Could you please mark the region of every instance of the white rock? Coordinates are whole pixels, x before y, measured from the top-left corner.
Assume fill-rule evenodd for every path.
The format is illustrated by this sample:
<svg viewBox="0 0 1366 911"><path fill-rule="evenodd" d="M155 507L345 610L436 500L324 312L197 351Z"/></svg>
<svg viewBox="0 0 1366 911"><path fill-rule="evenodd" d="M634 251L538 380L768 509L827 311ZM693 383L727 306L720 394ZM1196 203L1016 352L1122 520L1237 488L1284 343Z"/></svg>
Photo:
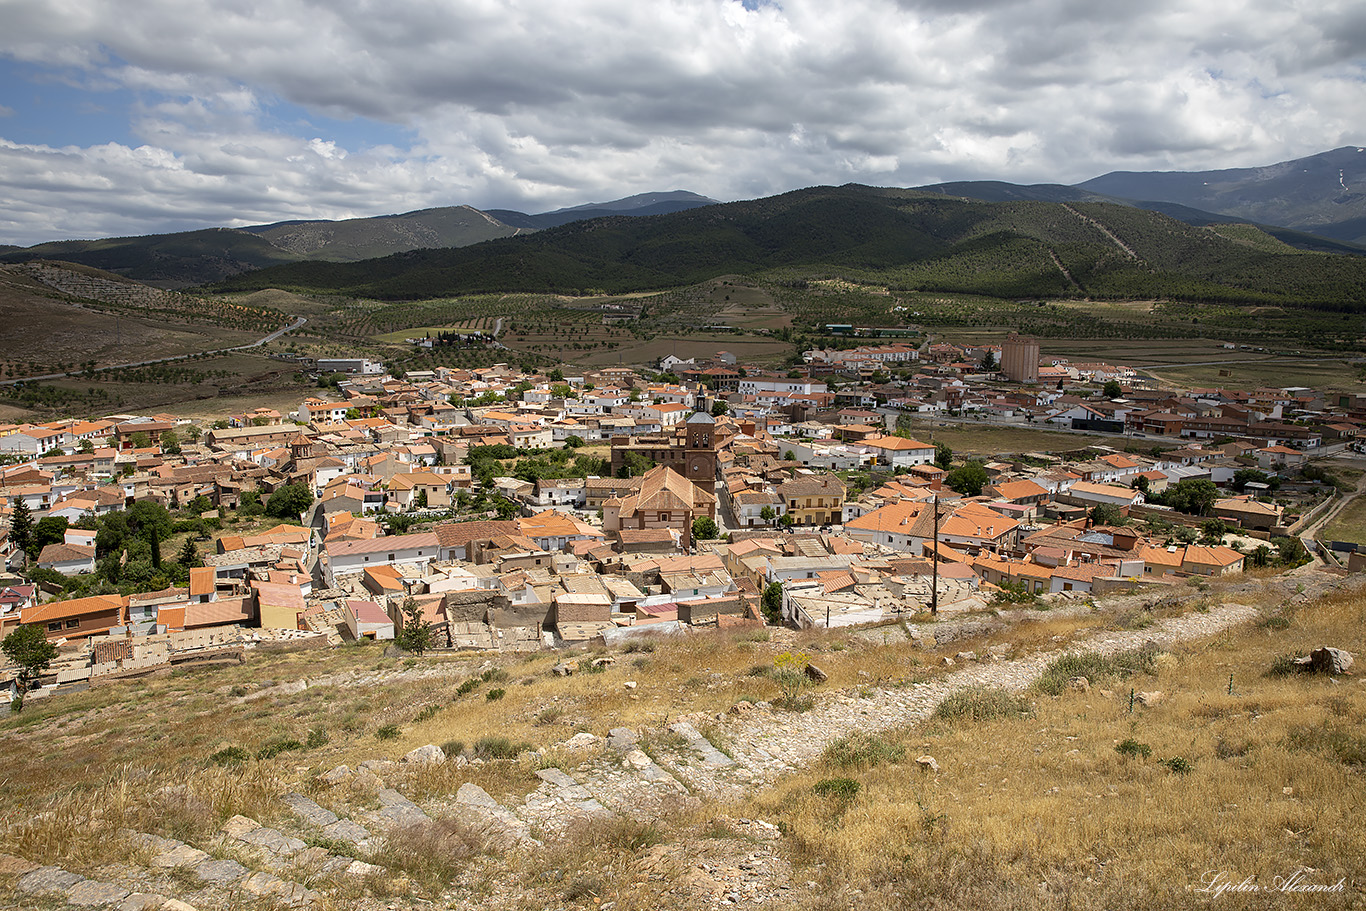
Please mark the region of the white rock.
<svg viewBox="0 0 1366 911"><path fill-rule="evenodd" d="M572 749L579 749L593 747L600 739L593 734L586 732L580 732L565 741L565 746Z"/></svg>
<svg viewBox="0 0 1366 911"><path fill-rule="evenodd" d="M924 769L934 772L939 772L939 766L936 760L931 756L926 754L917 757L915 761L917 765Z"/></svg>
<svg viewBox="0 0 1366 911"><path fill-rule="evenodd" d="M444 751L438 746L429 744L417 748L405 754L402 761L406 763L440 763L445 761L446 757Z"/></svg>

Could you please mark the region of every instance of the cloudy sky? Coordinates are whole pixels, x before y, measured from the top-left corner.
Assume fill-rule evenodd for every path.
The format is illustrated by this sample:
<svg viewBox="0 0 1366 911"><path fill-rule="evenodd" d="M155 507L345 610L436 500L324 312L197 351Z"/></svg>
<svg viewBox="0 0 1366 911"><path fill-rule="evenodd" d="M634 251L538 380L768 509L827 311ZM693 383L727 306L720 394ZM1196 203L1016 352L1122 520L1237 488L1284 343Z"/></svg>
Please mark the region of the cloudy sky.
<svg viewBox="0 0 1366 911"><path fill-rule="evenodd" d="M726 201L811 185L854 182L903 186L970 178L1073 183L1116 169L1190 169L1259 165L1366 141L1366 5L1358 0L1156 0L1125 4L1081 0L0 0L0 243L17 244L307 218L346 218L457 204L540 211L652 190L687 189Z"/></svg>

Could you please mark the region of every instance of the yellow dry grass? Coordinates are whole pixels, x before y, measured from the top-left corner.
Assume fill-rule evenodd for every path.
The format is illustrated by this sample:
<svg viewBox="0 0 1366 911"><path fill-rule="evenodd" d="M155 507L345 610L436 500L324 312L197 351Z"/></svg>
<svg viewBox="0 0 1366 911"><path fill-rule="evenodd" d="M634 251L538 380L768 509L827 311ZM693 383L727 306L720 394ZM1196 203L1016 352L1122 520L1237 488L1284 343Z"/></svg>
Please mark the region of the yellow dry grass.
<svg viewBox="0 0 1366 911"><path fill-rule="evenodd" d="M861 890L860 906L873 909L919 906L965 908L1160 908L1188 906L1213 896L1196 891L1220 873L1238 883L1250 875L1269 888L1301 867L1313 870L1306 881L1330 886L1347 877L1345 892L1312 895L1313 907L1357 907L1366 847L1357 824L1366 796L1360 771L1366 760L1366 691L1354 678L1266 677L1275 657L1330 642L1360 654L1366 609L1359 594L1347 594L1296 611L1286 629L1250 627L1176 649L1176 661L1135 686L1168 694L1159 705L1129 710L1128 687L1109 695L1071 692L1057 698L1034 695L1034 716L961 726L938 722L888 738L906 749L907 760L852 775L863 787L850 803L814 794L815 781L848 771L816 767L755 798L747 811L780 822L790 834L795 858L822 887L811 907L840 907L851 890ZM1220 895L1220 907L1266 907L1267 893ZM1114 747L1130 738L1151 748L1149 758L1123 756ZM910 760L925 752L937 758L941 772L925 772ZM1191 765L1184 775L1162 763L1180 757Z"/></svg>

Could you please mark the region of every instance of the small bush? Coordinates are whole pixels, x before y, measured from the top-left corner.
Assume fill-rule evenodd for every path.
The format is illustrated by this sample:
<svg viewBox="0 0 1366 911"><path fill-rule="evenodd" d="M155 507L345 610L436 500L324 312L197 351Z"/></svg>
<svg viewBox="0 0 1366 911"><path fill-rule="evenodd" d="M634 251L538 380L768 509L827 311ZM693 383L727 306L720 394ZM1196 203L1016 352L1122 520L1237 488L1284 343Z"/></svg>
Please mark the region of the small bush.
<svg viewBox="0 0 1366 911"><path fill-rule="evenodd" d="M465 745L463 741L455 740L449 740L440 745L443 752L447 757L454 757L463 753L465 749Z"/></svg>
<svg viewBox="0 0 1366 911"><path fill-rule="evenodd" d="M634 641L627 643L624 649L624 653L628 654L645 653L653 653L656 647L654 643Z"/></svg>
<svg viewBox="0 0 1366 911"><path fill-rule="evenodd" d="M239 746L228 746L214 753L209 757L212 762L218 765L227 765L243 763L250 758L250 754L243 748Z"/></svg>
<svg viewBox="0 0 1366 911"><path fill-rule="evenodd" d="M284 752L303 749L303 744L296 739L288 738L279 738L266 743L257 750L256 758L261 760L270 759Z"/></svg>
<svg viewBox="0 0 1366 911"><path fill-rule="evenodd" d="M1172 773L1183 775L1189 774L1193 770L1193 766L1191 762L1182 757L1178 756L1163 760L1162 764L1168 768Z"/></svg>
<svg viewBox="0 0 1366 911"><path fill-rule="evenodd" d="M1322 753L1347 766L1366 767L1366 737L1327 723L1314 726L1297 727L1291 730L1287 738L1287 745L1292 749Z"/></svg>
<svg viewBox="0 0 1366 911"><path fill-rule="evenodd" d="M395 828L388 833L373 861L395 872L402 873L433 892L440 891L464 872L469 862L487 849L483 834L476 826L454 818L444 818L430 822Z"/></svg>
<svg viewBox="0 0 1366 911"><path fill-rule="evenodd" d="M552 724L561 718L564 714L563 710L557 707L550 707L539 713L536 718L537 725L547 725Z"/></svg>
<svg viewBox="0 0 1366 911"><path fill-rule="evenodd" d="M479 679L485 682L493 681L500 682L507 680L509 675L506 671L500 668L492 668L484 671L481 675Z"/></svg>
<svg viewBox="0 0 1366 911"><path fill-rule="evenodd" d="M1264 618L1258 625L1262 628L1271 631L1281 631L1289 628L1291 624L1290 619L1284 616L1279 615L1275 615Z"/></svg>
<svg viewBox="0 0 1366 911"><path fill-rule="evenodd" d="M606 672L607 665L591 661L580 665L580 672L587 674L601 674Z"/></svg>
<svg viewBox="0 0 1366 911"><path fill-rule="evenodd" d="M831 742L824 751L822 758L829 765L844 769L864 769L871 768L886 762L897 763L905 758L905 746L888 742L876 736L861 732L857 732Z"/></svg>
<svg viewBox="0 0 1366 911"><path fill-rule="evenodd" d="M1050 695L1058 695L1067 690L1071 678L1084 675L1094 686L1116 678L1123 679L1138 673L1152 674L1155 669L1156 650L1148 649L1138 649L1105 656L1095 652L1065 654L1056 659L1047 666L1036 683L1036 688Z"/></svg>
<svg viewBox="0 0 1366 911"><path fill-rule="evenodd" d="M382 740L392 740L397 739L400 735L400 730L397 724L390 723L382 726L376 730L376 738Z"/></svg>
<svg viewBox="0 0 1366 911"><path fill-rule="evenodd" d="M1012 717L1029 716L1034 710L1027 699L1000 688L988 687L970 687L947 696L936 709L933 717L950 722L970 721L977 722Z"/></svg>
<svg viewBox="0 0 1366 911"><path fill-rule="evenodd" d="M469 678L461 683L456 690L457 696L462 696L474 691L480 686L483 681L479 678Z"/></svg>
<svg viewBox="0 0 1366 911"><path fill-rule="evenodd" d="M819 796L833 798L845 801L853 800L861 789L860 783L847 777L837 777L819 780L812 788L813 792Z"/></svg>
<svg viewBox="0 0 1366 911"><path fill-rule="evenodd" d="M486 701L495 701L503 698L507 694L504 688L495 688L486 693Z"/></svg>
<svg viewBox="0 0 1366 911"><path fill-rule="evenodd" d="M514 759L522 752L533 749L530 744L523 742L515 742L506 737L496 736L481 737L475 744L473 750L475 758L492 759Z"/></svg>
<svg viewBox="0 0 1366 911"><path fill-rule="evenodd" d="M315 749L325 745L329 742L329 737L325 729L320 727L310 729L305 742L306 749Z"/></svg>
<svg viewBox="0 0 1366 911"><path fill-rule="evenodd" d="M759 664L752 667L746 672L746 676L755 677L768 677L772 672L772 668L766 664Z"/></svg>
<svg viewBox="0 0 1366 911"><path fill-rule="evenodd" d="M1146 759L1151 755L1152 750L1148 744L1137 741L1132 738L1128 738L1115 746L1115 751L1126 758L1136 758L1140 757Z"/></svg>
<svg viewBox="0 0 1366 911"><path fill-rule="evenodd" d="M421 723L429 720L435 717L440 712L442 707L434 703L423 708L413 719L414 723Z"/></svg>
<svg viewBox="0 0 1366 911"><path fill-rule="evenodd" d="M1294 655L1281 655L1274 659L1271 665L1266 672L1266 677L1282 677L1291 676L1302 672L1305 666L1297 664Z"/></svg>

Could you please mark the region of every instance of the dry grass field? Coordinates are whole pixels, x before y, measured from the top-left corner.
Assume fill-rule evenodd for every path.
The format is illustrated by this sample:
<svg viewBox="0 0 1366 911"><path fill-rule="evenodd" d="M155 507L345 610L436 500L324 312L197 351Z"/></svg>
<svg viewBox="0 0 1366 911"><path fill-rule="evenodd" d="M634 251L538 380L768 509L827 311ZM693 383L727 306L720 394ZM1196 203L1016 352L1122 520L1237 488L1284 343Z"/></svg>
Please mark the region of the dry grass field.
<svg viewBox="0 0 1366 911"><path fill-rule="evenodd" d="M467 749L495 736L545 751L470 765L441 764L407 776L404 792L418 801L439 801L467 781L512 802L540 785L534 770L563 761L557 746L576 732L628 726L647 733L686 713L719 713L745 699L773 699L781 691L768 673L783 652L802 651L830 675L816 697L930 681L947 672L941 657L1009 641L1017 654L1055 651L1105 629L1140 629L1155 619L1235 600L1261 608L1263 620L1178 646L1128 679L1106 679L1106 663L1091 661L1091 691L979 697L977 716L949 713L921 725L838 740L824 758L734 802L707 801L658 818L610 821L566 835L532 854L464 847L438 865L420 866L391 839L370 857L389 873L334 894L347 908L418 908L458 880L464 907L693 908L698 899L680 880L640 875L660 852L745 858L758 847L723 820L765 819L782 833L772 848L782 886L795 886L802 909L868 908L1163 908L1193 905L1207 874L1265 883L1307 867L1311 883L1351 882L1345 893L1275 899L1305 907L1352 908L1360 902L1366 847L1355 826L1366 796L1359 771L1366 765L1366 695L1356 677L1270 676L1282 658L1328 642L1360 655L1366 646L1366 604L1358 587L1305 604L1286 597L1294 585L1248 575L1160 604L1131 598L1101 610L1061 612L923 650L898 630L704 634L622 650L602 673L557 677L549 669L566 654L388 656L376 644L253 657L243 666L175 673L32 701L20 716L0 720L0 759L8 773L0 801L7 851L92 875L121 858L124 826L201 843L234 813L287 826L279 795L296 788L327 800L313 776L339 763L396 757L426 742ZM273 757L222 767L209 757L228 746L253 754L290 738L300 744ZM330 675L340 682L276 696L259 684ZM1268 895L1225 894L1219 906L1264 908ZM1164 693L1151 706L1129 705L1129 689ZM930 773L913 760L934 755L940 770ZM177 782L175 789L145 787L146 781ZM0 868L0 896L13 880Z"/></svg>

